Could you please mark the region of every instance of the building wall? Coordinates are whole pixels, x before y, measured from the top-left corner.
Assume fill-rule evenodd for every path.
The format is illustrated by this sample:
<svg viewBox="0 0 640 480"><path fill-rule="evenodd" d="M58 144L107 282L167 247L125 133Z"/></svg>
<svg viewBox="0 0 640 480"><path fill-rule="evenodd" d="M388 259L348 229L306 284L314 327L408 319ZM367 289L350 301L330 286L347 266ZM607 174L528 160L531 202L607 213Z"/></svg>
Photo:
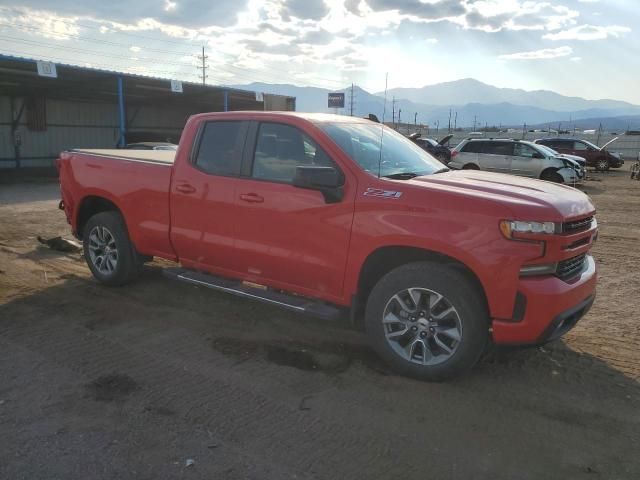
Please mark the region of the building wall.
<svg viewBox="0 0 640 480"><path fill-rule="evenodd" d="M118 107L114 104L75 102L51 99L46 99L47 126L45 131L32 131L28 129L26 108L17 127L17 134L21 137L20 154L20 167L51 167L61 151L76 148L112 148L116 146L120 135L119 128ZM144 106L140 107L130 106L127 110L130 133L154 131L177 142L185 121L193 110L186 107L168 109L161 106ZM10 98L0 96L0 168L16 168L14 144L11 128ZM16 98L14 119L22 104L23 98Z"/></svg>

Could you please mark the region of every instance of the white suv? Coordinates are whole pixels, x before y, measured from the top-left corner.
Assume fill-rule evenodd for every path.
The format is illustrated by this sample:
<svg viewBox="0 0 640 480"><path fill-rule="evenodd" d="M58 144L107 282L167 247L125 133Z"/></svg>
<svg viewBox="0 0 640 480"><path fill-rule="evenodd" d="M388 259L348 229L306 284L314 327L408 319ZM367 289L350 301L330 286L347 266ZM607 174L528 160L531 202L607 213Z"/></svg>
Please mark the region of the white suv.
<svg viewBox="0 0 640 480"><path fill-rule="evenodd" d="M508 139L476 139L470 138L462 141L452 152L452 158L448 165L452 169L476 169L542 179L559 183L575 184L582 182L585 176L585 168L574 160L559 156L548 149L543 148L531 142Z"/></svg>

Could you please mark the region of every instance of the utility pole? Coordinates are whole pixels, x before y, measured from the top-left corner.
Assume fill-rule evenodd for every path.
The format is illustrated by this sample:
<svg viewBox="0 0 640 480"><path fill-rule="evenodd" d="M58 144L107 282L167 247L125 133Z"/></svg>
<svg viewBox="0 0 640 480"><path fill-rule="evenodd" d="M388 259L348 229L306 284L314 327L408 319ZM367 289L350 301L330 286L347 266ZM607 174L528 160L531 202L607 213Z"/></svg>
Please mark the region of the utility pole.
<svg viewBox="0 0 640 480"><path fill-rule="evenodd" d="M354 104L354 85L352 82L350 93L350 116L353 116Z"/></svg>
<svg viewBox="0 0 640 480"><path fill-rule="evenodd" d="M473 131L475 132L476 131L477 119L477 115L474 115Z"/></svg>
<svg viewBox="0 0 640 480"><path fill-rule="evenodd" d="M204 86L206 85L206 80L208 76L206 73L207 68L209 68L209 65L205 61L209 58L208 57L205 53L205 48L203 45L202 50L202 54L197 57L201 62L201 66L198 68L201 68L202 72L199 76L202 80L203 87Z"/></svg>
<svg viewBox="0 0 640 480"><path fill-rule="evenodd" d="M457 127L457 116L458 112L456 110L454 117L454 131L456 131Z"/></svg>
<svg viewBox="0 0 640 480"><path fill-rule="evenodd" d="M452 111L450 108L449 112L448 129L448 133L451 133L451 121Z"/></svg>
<svg viewBox="0 0 640 480"><path fill-rule="evenodd" d="M438 134L439 128L439 120L436 120L436 135Z"/></svg>
<svg viewBox="0 0 640 480"><path fill-rule="evenodd" d="M401 124L401 109L399 109L398 114L398 124Z"/></svg>
<svg viewBox="0 0 640 480"><path fill-rule="evenodd" d="M417 126L417 114L419 113L415 112L414 115L414 126Z"/></svg>

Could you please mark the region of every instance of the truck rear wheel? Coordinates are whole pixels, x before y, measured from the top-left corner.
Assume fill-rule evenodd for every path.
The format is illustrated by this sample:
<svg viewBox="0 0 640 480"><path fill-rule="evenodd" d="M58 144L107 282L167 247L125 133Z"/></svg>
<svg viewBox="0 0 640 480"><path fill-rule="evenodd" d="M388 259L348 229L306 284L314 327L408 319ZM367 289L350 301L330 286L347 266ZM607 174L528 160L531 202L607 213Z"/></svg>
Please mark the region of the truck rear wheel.
<svg viewBox="0 0 640 480"><path fill-rule="evenodd" d="M129 238L125 223L119 212L108 211L99 213L91 217L86 223L83 235L83 246L85 259L94 277L102 283L112 286L124 285L138 276L142 269L143 261L135 249Z"/></svg>
<svg viewBox="0 0 640 480"><path fill-rule="evenodd" d="M488 342L489 330L488 313L480 293L462 273L437 263L429 262L415 262L397 268L386 274L373 288L366 305L365 322L367 334L374 349L400 374L431 381L443 380L459 376L473 367L481 356Z"/></svg>

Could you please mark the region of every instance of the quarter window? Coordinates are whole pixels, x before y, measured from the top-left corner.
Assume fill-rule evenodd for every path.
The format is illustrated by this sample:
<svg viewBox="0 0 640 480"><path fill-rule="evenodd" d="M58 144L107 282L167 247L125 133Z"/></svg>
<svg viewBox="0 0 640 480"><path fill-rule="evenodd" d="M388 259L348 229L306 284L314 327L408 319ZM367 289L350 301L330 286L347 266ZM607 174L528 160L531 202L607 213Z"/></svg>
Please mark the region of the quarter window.
<svg viewBox="0 0 640 480"><path fill-rule="evenodd" d="M240 152L242 148L242 142L244 139L244 123L239 121L218 121L206 123L202 132L197 154L194 162L197 167L207 173L215 175L228 176L239 175L240 165Z"/></svg>
<svg viewBox="0 0 640 480"><path fill-rule="evenodd" d="M575 143L574 141L574 150L582 150L580 151L588 150L588 146L585 143L576 141Z"/></svg>

